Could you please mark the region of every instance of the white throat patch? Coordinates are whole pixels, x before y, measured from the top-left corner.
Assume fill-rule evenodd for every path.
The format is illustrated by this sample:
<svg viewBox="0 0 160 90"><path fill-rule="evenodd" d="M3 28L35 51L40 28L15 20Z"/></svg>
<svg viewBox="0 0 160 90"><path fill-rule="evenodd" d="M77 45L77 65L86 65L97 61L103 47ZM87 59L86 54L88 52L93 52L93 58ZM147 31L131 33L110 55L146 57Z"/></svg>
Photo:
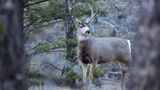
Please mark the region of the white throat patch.
<svg viewBox="0 0 160 90"><path fill-rule="evenodd" d="M79 36L77 37L79 41L86 41L88 38L89 37Z"/></svg>

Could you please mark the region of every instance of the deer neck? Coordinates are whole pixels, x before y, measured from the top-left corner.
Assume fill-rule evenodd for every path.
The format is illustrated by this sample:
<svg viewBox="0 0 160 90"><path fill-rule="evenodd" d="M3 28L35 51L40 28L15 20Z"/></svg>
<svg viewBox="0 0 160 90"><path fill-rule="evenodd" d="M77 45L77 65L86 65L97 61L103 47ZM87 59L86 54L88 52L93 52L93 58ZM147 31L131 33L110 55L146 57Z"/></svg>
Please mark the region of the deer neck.
<svg viewBox="0 0 160 90"><path fill-rule="evenodd" d="M82 62L88 64L88 63L92 63L92 58L91 60L90 52L92 45L93 42L94 44L93 38L90 38L90 39L83 41L78 41L78 49L79 53L78 51L79 55L79 58L81 58Z"/></svg>
<svg viewBox="0 0 160 90"><path fill-rule="evenodd" d="M90 38L89 36L87 40L81 40L83 41L79 40L78 41L78 46L81 47L85 46L86 47L87 46L88 48L89 44L90 46L94 39L91 35Z"/></svg>

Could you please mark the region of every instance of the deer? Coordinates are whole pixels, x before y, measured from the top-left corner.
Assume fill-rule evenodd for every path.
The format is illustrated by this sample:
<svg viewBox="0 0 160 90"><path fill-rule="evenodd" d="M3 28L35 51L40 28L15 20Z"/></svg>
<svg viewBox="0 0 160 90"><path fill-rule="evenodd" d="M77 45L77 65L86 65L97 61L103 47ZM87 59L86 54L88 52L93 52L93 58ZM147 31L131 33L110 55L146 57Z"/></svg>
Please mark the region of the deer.
<svg viewBox="0 0 160 90"><path fill-rule="evenodd" d="M120 69L121 73L121 77L120 82L121 90L125 90L125 77L128 70L129 65L131 62L131 44L130 40L116 37L96 37L91 35L91 30L90 26L93 21L97 18L97 14L98 10L96 13L93 13L93 9L91 7L91 17L88 21L82 20L77 19L75 16L72 16L73 21L77 31L77 39L78 43L77 50L77 57L79 60L82 66L83 76L83 83L86 83L87 77L87 65L90 64L89 81L93 82L93 77L94 71L97 65L98 64L109 63L118 65Z"/></svg>

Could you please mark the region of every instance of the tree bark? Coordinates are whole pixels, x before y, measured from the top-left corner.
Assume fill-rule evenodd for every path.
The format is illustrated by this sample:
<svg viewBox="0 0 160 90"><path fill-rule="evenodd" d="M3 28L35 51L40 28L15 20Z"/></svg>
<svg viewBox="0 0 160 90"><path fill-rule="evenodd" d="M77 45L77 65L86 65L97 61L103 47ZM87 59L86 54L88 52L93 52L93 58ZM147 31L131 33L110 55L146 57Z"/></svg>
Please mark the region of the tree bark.
<svg viewBox="0 0 160 90"><path fill-rule="evenodd" d="M25 71L25 64L23 52L23 17L24 9L23 11L24 5L23 0L0 0L0 12L1 10L0 16L0 20L2 31L1 29L0 36L0 90L27 90L26 84Z"/></svg>
<svg viewBox="0 0 160 90"><path fill-rule="evenodd" d="M72 8L71 10L72 6L72 3L73 5L72 0L65 0L66 2L66 13L65 11L66 15L66 23L65 27L66 31L66 45L67 43L66 47L67 57L68 60L72 60L73 58L71 54L72 50L73 50L74 46L72 46L72 44L68 41L72 39L73 39L74 35L73 34L73 28L71 27L74 27L70 25L72 25L72 16L71 18L72 12Z"/></svg>
<svg viewBox="0 0 160 90"><path fill-rule="evenodd" d="M133 52L133 57L132 61L133 63L131 66L131 72L130 83L128 87L128 90L160 90L160 35L160 7L159 9L160 4L160 0L143 0L141 4L142 4L141 7L141 18L140 23L141 23L138 34L137 35L135 41Z"/></svg>

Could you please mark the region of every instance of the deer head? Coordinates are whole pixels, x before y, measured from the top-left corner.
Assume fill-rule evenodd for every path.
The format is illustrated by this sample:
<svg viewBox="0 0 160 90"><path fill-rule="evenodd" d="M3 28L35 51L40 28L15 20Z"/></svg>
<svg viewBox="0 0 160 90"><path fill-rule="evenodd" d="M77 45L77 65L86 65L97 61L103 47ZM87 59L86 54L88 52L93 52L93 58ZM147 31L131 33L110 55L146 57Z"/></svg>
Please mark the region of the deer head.
<svg viewBox="0 0 160 90"><path fill-rule="evenodd" d="M92 8L91 7L90 5L89 7L91 11L91 18L90 16L89 20L85 19L87 20L83 19L80 20L73 16L72 19L73 17L74 24L77 30L77 39L80 41L84 41L88 40L91 35L91 30L90 26L94 21L94 25L96 23L98 19L97 19L98 8L96 13L94 13Z"/></svg>

